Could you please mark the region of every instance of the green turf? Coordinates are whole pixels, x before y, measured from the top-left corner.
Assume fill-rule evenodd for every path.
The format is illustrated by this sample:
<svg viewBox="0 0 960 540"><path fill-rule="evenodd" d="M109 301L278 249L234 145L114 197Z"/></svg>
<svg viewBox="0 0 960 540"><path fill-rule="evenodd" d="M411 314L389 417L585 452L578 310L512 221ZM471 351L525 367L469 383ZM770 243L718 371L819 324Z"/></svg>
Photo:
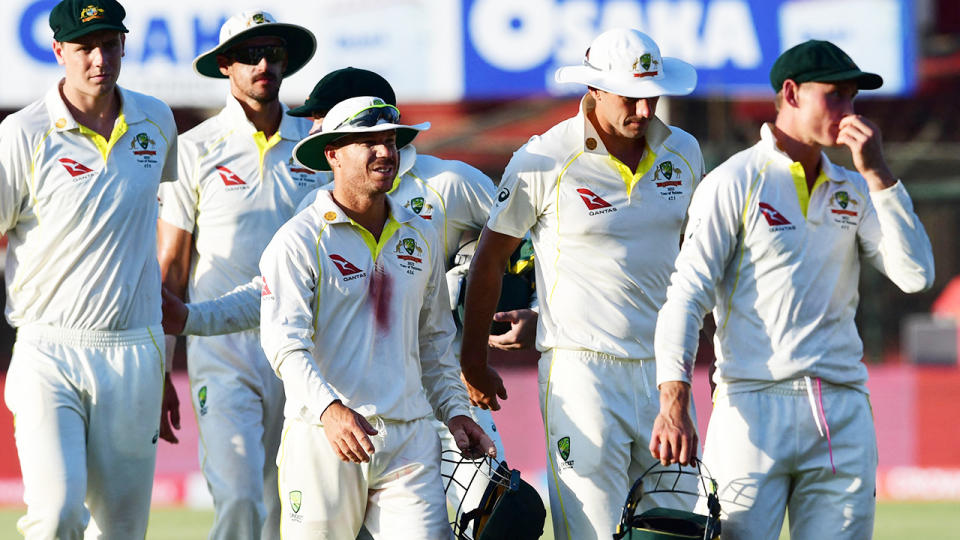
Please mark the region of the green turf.
<svg viewBox="0 0 960 540"><path fill-rule="evenodd" d="M957 538L960 530L960 502L922 503L894 503L888 502L878 505L874 540ZM213 519L212 511L203 511L172 508L156 508L152 511L147 540L202 540L206 538ZM15 523L24 510L15 508L1 508L0 513L0 538L17 538ZM553 538L548 516L544 540ZM780 538L787 539L788 535L784 534Z"/></svg>

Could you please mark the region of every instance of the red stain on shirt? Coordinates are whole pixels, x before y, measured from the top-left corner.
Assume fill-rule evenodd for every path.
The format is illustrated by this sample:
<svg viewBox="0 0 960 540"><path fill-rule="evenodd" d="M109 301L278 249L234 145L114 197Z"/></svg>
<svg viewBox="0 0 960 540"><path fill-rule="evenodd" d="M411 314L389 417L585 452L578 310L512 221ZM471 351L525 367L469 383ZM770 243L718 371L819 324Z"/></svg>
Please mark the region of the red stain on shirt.
<svg viewBox="0 0 960 540"><path fill-rule="evenodd" d="M392 295L392 277L385 272L380 262L377 260L370 284L369 294L370 300L373 304L376 327L379 332L386 332L390 323L390 303Z"/></svg>

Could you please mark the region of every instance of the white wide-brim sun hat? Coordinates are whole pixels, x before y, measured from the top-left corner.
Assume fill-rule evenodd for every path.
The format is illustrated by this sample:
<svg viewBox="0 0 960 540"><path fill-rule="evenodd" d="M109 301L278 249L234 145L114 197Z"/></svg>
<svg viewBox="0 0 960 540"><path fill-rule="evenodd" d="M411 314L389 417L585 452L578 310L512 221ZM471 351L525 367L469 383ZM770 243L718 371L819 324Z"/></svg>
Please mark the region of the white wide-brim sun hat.
<svg viewBox="0 0 960 540"><path fill-rule="evenodd" d="M555 80L561 83L579 83L621 96L636 98L647 98L661 96L678 96L691 94L697 84L697 73L693 66L680 59L662 56L658 46L649 36L635 29L618 28L606 31L594 39L587 51L582 65L561 67L556 71Z"/></svg>
<svg viewBox="0 0 960 540"><path fill-rule="evenodd" d="M427 122L414 125L407 125L396 123L399 119L399 109L378 97L366 96L348 98L333 106L324 118L320 131L309 136L298 143L293 150L294 159L304 166L317 171L327 171L331 169L324 152L327 145L340 138L351 134L377 132L396 130L396 148L401 148L412 142L419 132L429 129L431 123ZM374 112L365 115L369 110ZM394 120L389 120L392 115Z"/></svg>
<svg viewBox="0 0 960 540"><path fill-rule="evenodd" d="M307 64L315 52L317 47L316 38L310 30L299 25L276 22L272 15L264 11L244 11L229 18L220 29L218 45L197 56L193 63L194 70L199 74L207 77L224 79L228 78L220 72L216 56L226 53L229 49L245 40L263 36L278 37L284 40L288 58L284 77L290 76Z"/></svg>

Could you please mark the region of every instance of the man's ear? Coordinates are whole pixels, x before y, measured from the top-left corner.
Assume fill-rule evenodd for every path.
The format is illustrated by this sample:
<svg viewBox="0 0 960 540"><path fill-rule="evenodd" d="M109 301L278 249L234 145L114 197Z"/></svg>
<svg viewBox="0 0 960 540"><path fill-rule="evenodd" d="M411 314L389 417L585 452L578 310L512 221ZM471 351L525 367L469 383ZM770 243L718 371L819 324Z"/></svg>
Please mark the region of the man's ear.
<svg viewBox="0 0 960 540"><path fill-rule="evenodd" d="M800 84L791 79L786 79L781 87L782 105L786 105L794 108L798 107L798 97Z"/></svg>
<svg viewBox="0 0 960 540"><path fill-rule="evenodd" d="M53 41L52 44L52 49L54 53L56 60L59 65L65 65L65 62L63 58L63 42Z"/></svg>
<svg viewBox="0 0 960 540"><path fill-rule="evenodd" d="M324 148L324 153L325 157L330 165L331 171L339 164L338 153L339 147L329 144Z"/></svg>
<svg viewBox="0 0 960 540"><path fill-rule="evenodd" d="M227 56L218 54L216 58L219 70L224 76L229 78L229 73L228 69L232 62Z"/></svg>

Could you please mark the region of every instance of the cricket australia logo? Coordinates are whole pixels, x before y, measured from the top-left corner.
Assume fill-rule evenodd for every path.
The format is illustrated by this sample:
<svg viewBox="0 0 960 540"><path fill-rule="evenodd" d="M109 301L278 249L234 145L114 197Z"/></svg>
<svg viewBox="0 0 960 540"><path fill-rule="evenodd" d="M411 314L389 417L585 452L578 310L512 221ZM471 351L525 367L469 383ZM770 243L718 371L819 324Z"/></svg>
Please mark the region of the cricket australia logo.
<svg viewBox="0 0 960 540"><path fill-rule="evenodd" d="M574 467L574 460L569 459L571 451L571 442L569 436L564 436L557 441L557 447L561 462L559 465L560 470L571 469Z"/></svg>
<svg viewBox="0 0 960 540"><path fill-rule="evenodd" d="M654 171L653 180L659 191L660 195L668 200L675 200L678 196L683 195L682 186L682 175L684 171L672 161L663 161L656 166Z"/></svg>
<svg viewBox="0 0 960 540"><path fill-rule="evenodd" d="M410 209L422 218L426 220L432 220L433 205L425 202L424 197L416 197L406 202L403 206Z"/></svg>
<svg viewBox="0 0 960 540"><path fill-rule="evenodd" d="M576 191L587 208L588 210L588 215L593 216L617 211L617 208L616 208L599 196L587 188L577 188Z"/></svg>
<svg viewBox="0 0 960 540"><path fill-rule="evenodd" d="M302 504L302 492L298 490L294 490L289 492L289 500L290 506L293 511L293 513L289 516L292 521L299 523L303 521L303 516L298 514Z"/></svg>
<svg viewBox="0 0 960 540"><path fill-rule="evenodd" d="M146 169L151 168L158 163L156 146L156 142L145 132L140 132L133 137L130 144L130 149L136 161Z"/></svg>
<svg viewBox="0 0 960 540"><path fill-rule="evenodd" d="M858 213L857 208L860 204L857 200L850 197L848 192L844 191L837 191L834 195L830 202L831 206L830 210L834 222L842 226L841 228L846 229L850 226L858 224Z"/></svg>
<svg viewBox="0 0 960 540"><path fill-rule="evenodd" d="M316 172L306 167L299 166L294 160L292 156L288 161L287 166L294 183L299 187L313 187L316 183Z"/></svg>
<svg viewBox="0 0 960 540"><path fill-rule="evenodd" d="M93 5L89 5L81 10L80 16L80 20L83 24L92 20L99 19L103 17L104 9L97 7Z"/></svg>
<svg viewBox="0 0 960 540"><path fill-rule="evenodd" d="M405 268L408 274L414 274L414 271L422 271L422 261L423 251L414 238L407 237L399 240L395 247L395 253L401 262L401 267Z"/></svg>
<svg viewBox="0 0 960 540"><path fill-rule="evenodd" d="M202 386L198 392L197 397L198 395L199 414L202 416L206 415L208 411L207 404L207 386Z"/></svg>
<svg viewBox="0 0 960 540"><path fill-rule="evenodd" d="M637 57L632 66L633 76L637 78L654 76L658 75L658 68L659 62L653 59L651 53L645 53L638 58Z"/></svg>

